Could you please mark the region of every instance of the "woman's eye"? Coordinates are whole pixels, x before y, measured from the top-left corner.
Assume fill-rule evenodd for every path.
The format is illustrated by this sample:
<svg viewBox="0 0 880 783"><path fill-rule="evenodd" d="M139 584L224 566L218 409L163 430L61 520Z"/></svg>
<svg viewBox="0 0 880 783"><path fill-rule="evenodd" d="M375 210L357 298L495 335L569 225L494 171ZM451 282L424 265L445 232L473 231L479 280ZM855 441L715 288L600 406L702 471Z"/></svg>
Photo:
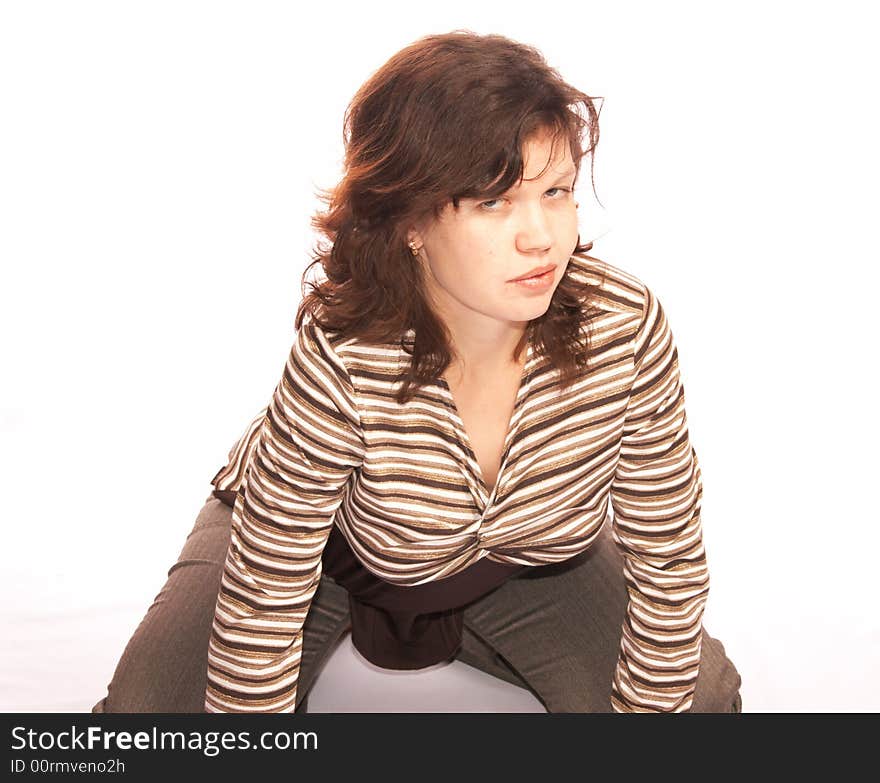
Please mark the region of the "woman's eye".
<svg viewBox="0 0 880 783"><path fill-rule="evenodd" d="M499 211L491 205L500 203L503 199L492 199L490 200L484 201L479 204L479 208L486 211ZM554 187L545 192L550 195L555 191L564 194L572 193L572 189L566 188ZM556 198L560 200L566 196L562 196L551 196L551 198Z"/></svg>

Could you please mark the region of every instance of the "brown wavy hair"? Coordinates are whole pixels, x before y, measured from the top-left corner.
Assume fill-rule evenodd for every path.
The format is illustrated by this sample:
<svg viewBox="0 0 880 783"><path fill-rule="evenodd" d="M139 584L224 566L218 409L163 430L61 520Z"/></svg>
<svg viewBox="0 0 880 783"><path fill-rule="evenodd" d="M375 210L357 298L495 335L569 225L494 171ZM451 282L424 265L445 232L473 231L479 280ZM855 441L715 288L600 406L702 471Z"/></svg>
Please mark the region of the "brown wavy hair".
<svg viewBox="0 0 880 783"><path fill-rule="evenodd" d="M598 113L591 97L567 84L535 48L498 35L481 35L463 29L425 36L396 53L359 88L346 109L343 126L344 176L334 188L318 191L328 209L316 212L310 223L330 244L318 239L303 277L303 297L295 318L298 329L307 311L323 329L372 342L399 344L411 357L410 366L400 379L399 403L411 398L415 385L436 383L452 359L451 337L425 296L421 270L406 244L407 231L414 223L438 216L450 201L457 210L461 198L493 198L523 179L523 144L541 132L549 132L554 142L567 139L578 173L583 155L592 155L598 142ZM545 314L530 322L514 353L515 362L528 341L560 371L561 386L568 386L588 364L590 299L594 288L564 275ZM322 266L326 279L316 283L307 279L315 264ZM573 254L587 254L593 242L582 245L579 234ZM414 341L404 340L409 329L414 330Z"/></svg>

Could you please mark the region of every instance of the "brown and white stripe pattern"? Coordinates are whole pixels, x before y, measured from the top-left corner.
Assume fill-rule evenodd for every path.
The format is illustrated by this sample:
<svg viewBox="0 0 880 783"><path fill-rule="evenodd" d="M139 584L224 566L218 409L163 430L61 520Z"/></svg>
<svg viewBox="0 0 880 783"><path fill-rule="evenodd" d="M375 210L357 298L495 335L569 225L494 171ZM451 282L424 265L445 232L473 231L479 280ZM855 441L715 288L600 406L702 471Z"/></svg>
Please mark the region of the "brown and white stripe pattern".
<svg viewBox="0 0 880 783"><path fill-rule="evenodd" d="M701 475L696 455L690 444L675 343L661 304L644 283L620 269L590 257L572 256L566 273L601 285L590 327L591 366L569 390L559 390L557 371L530 346L495 488L487 488L447 384L424 386L404 406L395 402L396 379L410 357L398 346L366 344L323 332L309 317L303 321L269 405L251 422L212 481L216 489L236 491L231 537L209 647L207 711L293 711L302 646L302 628L321 577L321 555L334 523L367 569L386 581L410 587L456 573L484 557L507 563L542 565L568 559L591 546L613 506L613 536L625 558L624 575L630 597L612 689L612 709L620 711L687 711L691 706L700 657L702 615L708 591L708 574L700 530Z"/></svg>

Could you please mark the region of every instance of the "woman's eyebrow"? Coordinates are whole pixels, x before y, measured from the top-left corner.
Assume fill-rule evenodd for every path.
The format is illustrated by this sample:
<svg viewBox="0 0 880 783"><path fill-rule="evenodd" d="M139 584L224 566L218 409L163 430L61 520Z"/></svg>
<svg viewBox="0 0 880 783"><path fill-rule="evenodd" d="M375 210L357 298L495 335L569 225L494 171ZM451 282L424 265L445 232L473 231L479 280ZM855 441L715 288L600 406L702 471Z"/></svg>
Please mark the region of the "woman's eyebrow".
<svg viewBox="0 0 880 783"><path fill-rule="evenodd" d="M559 173L552 181L557 182L577 174L577 169L573 167L569 167L566 171ZM520 186L515 184L510 187L507 191L491 191L496 194L491 197L496 199L498 196L508 194L518 190ZM486 194L485 194L462 198L462 200L466 200L479 201L486 198ZM529 180L533 182L537 180Z"/></svg>
<svg viewBox="0 0 880 783"><path fill-rule="evenodd" d="M574 168L570 168L565 171L561 172L557 174L551 178L547 178L547 182L548 181L558 182L571 176L576 175L578 169ZM533 181L539 181L537 180L530 180Z"/></svg>
<svg viewBox="0 0 880 783"><path fill-rule="evenodd" d="M564 171L558 173L551 177L547 177L546 173L544 176L548 181L558 181L569 177L577 173L577 168L570 167ZM537 180L529 180L532 181L539 181Z"/></svg>
<svg viewBox="0 0 880 783"><path fill-rule="evenodd" d="M569 177L577 173L577 168L570 167L565 171L558 173L554 178L548 178L548 181L558 181ZM517 185L513 185L511 190L516 189ZM538 181L536 178L531 180L525 180L528 181Z"/></svg>

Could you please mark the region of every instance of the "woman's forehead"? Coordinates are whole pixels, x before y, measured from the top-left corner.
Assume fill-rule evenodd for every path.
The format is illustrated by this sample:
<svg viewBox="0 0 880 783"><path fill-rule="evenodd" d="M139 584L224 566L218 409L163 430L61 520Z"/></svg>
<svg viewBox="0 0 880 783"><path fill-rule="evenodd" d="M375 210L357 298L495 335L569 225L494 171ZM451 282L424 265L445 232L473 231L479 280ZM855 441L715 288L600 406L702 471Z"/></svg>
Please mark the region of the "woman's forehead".
<svg viewBox="0 0 880 783"><path fill-rule="evenodd" d="M524 179L537 178L543 174L553 174L565 172L574 168L569 139L563 134L553 137L546 132L530 137L523 145L522 153L524 162L523 171Z"/></svg>

